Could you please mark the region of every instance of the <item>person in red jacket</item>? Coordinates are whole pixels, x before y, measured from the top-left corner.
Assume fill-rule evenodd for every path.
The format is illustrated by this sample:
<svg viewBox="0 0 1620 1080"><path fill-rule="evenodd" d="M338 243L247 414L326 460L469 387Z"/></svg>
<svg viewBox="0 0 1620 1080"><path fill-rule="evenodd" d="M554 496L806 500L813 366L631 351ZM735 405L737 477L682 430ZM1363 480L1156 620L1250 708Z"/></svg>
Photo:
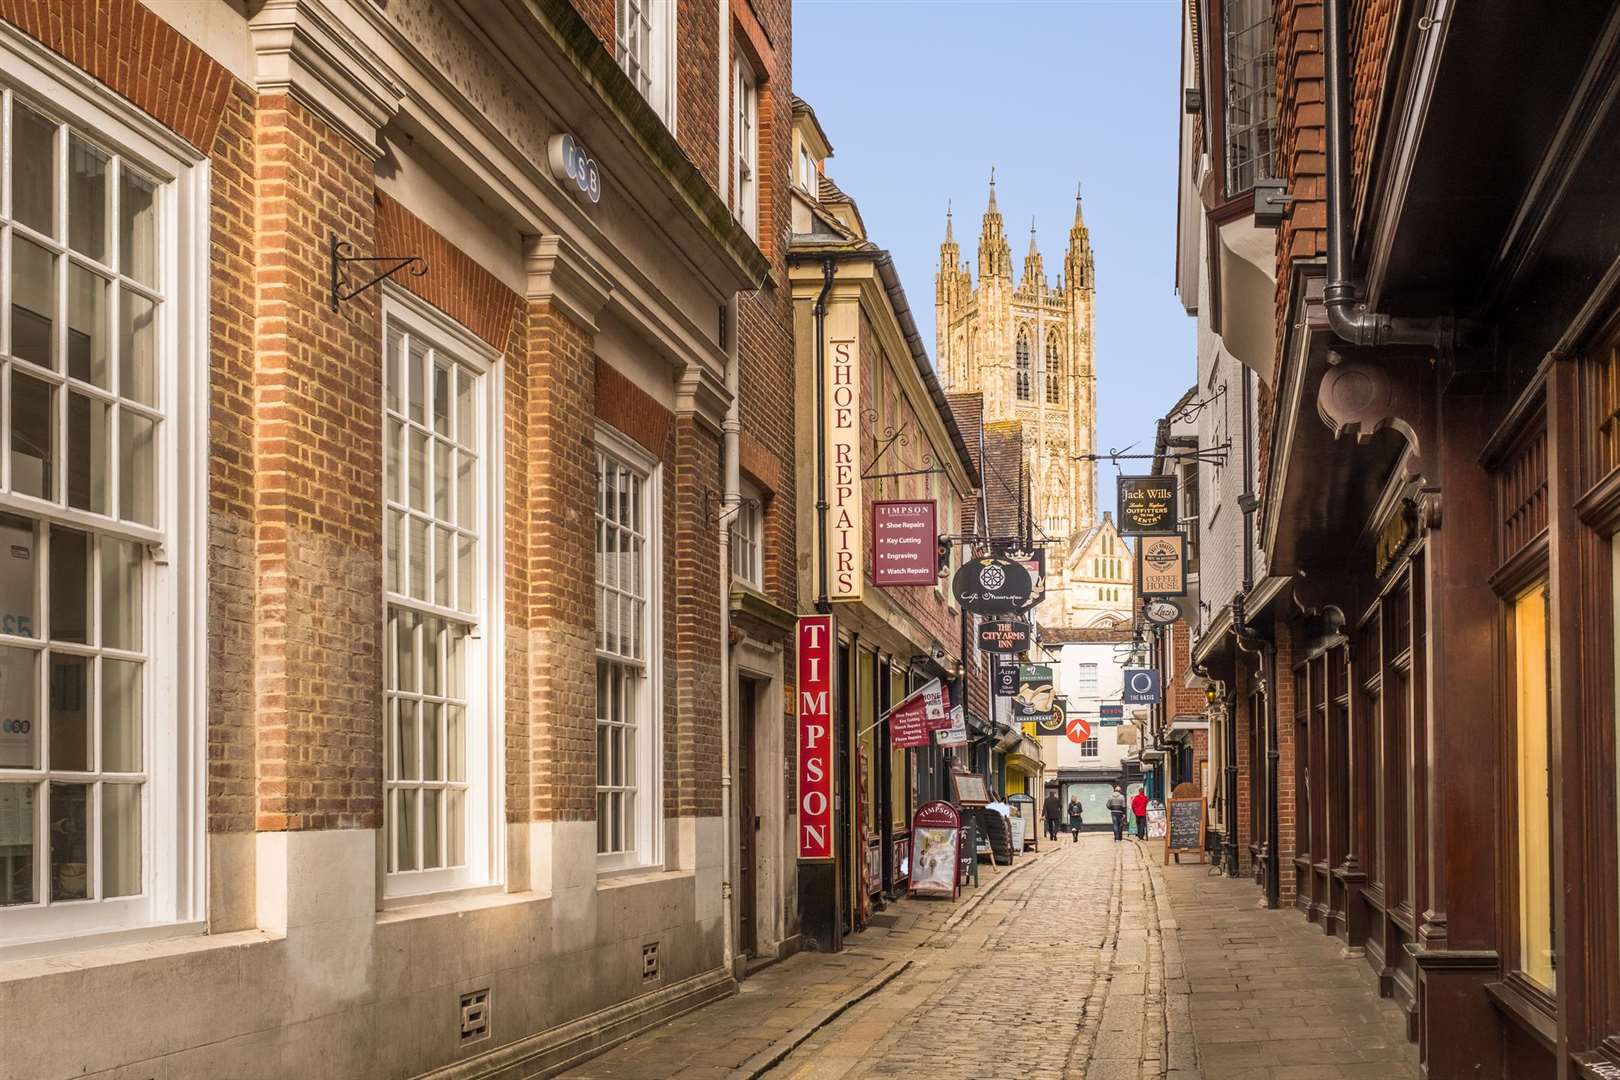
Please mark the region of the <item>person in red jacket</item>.
<svg viewBox="0 0 1620 1080"><path fill-rule="evenodd" d="M1147 839L1147 821L1148 799L1144 789L1139 789L1132 799L1130 804L1132 812L1135 818L1138 838L1143 840Z"/></svg>

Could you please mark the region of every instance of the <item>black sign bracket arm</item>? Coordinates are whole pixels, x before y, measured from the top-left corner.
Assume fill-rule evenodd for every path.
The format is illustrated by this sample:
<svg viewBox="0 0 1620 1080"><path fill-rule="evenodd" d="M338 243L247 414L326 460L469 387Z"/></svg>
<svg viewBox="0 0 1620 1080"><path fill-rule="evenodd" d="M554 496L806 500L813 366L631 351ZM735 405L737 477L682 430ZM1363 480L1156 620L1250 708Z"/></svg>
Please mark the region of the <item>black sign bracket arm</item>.
<svg viewBox="0 0 1620 1080"><path fill-rule="evenodd" d="M350 300L403 270L409 269L410 276L421 277L428 273L428 264L423 257L415 255L401 256L393 255L362 257L351 254L354 247L333 232L330 239L330 293L332 310L337 311L341 302ZM392 264L360 285L354 286L344 274L344 266L357 263L371 265L386 263Z"/></svg>

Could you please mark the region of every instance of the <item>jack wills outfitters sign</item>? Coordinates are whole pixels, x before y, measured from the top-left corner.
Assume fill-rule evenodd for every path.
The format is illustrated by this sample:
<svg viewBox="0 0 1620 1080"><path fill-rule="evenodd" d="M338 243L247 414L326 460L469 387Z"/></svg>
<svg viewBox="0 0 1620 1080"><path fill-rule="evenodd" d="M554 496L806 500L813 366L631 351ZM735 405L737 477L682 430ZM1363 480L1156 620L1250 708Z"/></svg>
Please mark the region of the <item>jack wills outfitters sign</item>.
<svg viewBox="0 0 1620 1080"><path fill-rule="evenodd" d="M832 658L835 645L832 616L809 616L798 618L797 631L798 857L802 860L829 860L833 859L831 704L833 696Z"/></svg>
<svg viewBox="0 0 1620 1080"><path fill-rule="evenodd" d="M856 306L844 303L828 311L823 421L826 440L826 455L828 594L832 600L860 600L866 564L862 554L864 518L861 483L859 400L860 360L855 321Z"/></svg>
<svg viewBox="0 0 1620 1080"><path fill-rule="evenodd" d="M1172 477L1158 476L1120 476L1117 481L1119 522L1119 532L1123 535L1137 535L1175 532L1178 528L1176 480Z"/></svg>

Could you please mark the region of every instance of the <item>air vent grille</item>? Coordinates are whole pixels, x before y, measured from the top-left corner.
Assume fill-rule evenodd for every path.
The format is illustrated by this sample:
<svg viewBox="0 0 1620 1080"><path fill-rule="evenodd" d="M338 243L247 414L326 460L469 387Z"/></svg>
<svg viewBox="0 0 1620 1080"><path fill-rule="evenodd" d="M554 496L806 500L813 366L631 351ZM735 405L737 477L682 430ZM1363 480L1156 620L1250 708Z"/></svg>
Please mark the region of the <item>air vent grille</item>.
<svg viewBox="0 0 1620 1080"><path fill-rule="evenodd" d="M487 1039L491 1034L490 1017L490 992L488 988L460 995L460 1045L465 1045Z"/></svg>

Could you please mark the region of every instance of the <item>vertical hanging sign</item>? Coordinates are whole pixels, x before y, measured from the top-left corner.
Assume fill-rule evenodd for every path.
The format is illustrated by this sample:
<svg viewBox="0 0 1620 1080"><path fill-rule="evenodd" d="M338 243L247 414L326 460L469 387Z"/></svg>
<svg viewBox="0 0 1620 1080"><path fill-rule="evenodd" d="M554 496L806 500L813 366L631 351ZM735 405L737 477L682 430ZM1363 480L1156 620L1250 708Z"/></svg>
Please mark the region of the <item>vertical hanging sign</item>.
<svg viewBox="0 0 1620 1080"><path fill-rule="evenodd" d="M829 860L833 858L832 783L832 676L833 624L831 616L807 616L797 619L798 816L798 857L803 860Z"/></svg>
<svg viewBox="0 0 1620 1080"><path fill-rule="evenodd" d="M861 597L865 568L862 551L865 516L863 511L860 452L860 368L855 305L845 303L829 309L826 320L827 343L824 392L827 465L827 534L828 596L835 600L857 600Z"/></svg>

